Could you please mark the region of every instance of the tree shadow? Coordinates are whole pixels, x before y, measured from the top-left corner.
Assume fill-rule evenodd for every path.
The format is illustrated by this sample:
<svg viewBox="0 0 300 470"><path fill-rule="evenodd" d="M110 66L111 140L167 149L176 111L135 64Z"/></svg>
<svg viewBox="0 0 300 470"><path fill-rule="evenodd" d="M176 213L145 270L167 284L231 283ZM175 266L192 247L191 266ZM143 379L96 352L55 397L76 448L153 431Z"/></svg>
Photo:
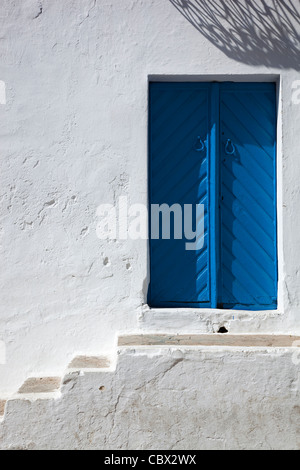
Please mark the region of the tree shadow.
<svg viewBox="0 0 300 470"><path fill-rule="evenodd" d="M283 69L288 68L300 70L300 0L241 0L169 0L184 17L203 35L230 58L251 65L264 65Z"/></svg>

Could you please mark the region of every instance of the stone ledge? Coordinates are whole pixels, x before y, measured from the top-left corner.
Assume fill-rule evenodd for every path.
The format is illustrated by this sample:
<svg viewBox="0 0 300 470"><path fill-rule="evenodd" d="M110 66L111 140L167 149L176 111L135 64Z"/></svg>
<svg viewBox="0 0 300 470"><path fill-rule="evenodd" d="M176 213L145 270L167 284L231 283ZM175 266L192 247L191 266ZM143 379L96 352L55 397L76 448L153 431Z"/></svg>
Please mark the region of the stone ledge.
<svg viewBox="0 0 300 470"><path fill-rule="evenodd" d="M237 347L275 347L292 347L295 341L299 342L296 346L300 346L300 340L300 336L284 335L241 335L219 334L189 335L172 335L159 334L155 335L136 335L120 336L118 340L118 346L121 347L144 346L214 346Z"/></svg>
<svg viewBox="0 0 300 470"><path fill-rule="evenodd" d="M20 394L45 393L49 393L56 392L60 389L61 382L61 378L57 377L44 377L42 378L28 378L25 382L21 387L18 392Z"/></svg>
<svg viewBox="0 0 300 470"><path fill-rule="evenodd" d="M0 417L4 416L5 410L6 401L2 400L0 400Z"/></svg>
<svg viewBox="0 0 300 470"><path fill-rule="evenodd" d="M111 365L110 361L107 357L103 356L76 356L71 362L68 367L68 369L98 369L109 368Z"/></svg>

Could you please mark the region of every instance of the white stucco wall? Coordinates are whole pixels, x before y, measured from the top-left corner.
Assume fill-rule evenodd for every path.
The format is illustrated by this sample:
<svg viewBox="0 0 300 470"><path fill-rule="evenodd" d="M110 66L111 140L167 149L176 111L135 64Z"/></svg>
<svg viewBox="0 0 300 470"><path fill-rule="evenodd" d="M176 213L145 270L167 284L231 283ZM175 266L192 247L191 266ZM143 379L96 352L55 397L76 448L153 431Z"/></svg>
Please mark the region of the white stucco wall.
<svg viewBox="0 0 300 470"><path fill-rule="evenodd" d="M300 327L300 193L299 189L300 173L300 104L292 100L294 82L300 79L300 67L295 55L299 43L282 53L274 38L275 52L270 44L263 50L264 37L248 54L239 54L237 49L215 44L198 30L167 0L0 0L0 80L5 83L6 97L0 104L0 129L1 161L0 184L1 216L1 259L0 282L1 293L0 338L6 345L6 364L0 366L0 393L4 396L16 391L28 376L59 376L75 354L113 354L117 334L143 331L184 332L212 332L225 323L231 333L300 333ZM212 311L199 310L152 312L145 305L148 280L147 242L130 240L102 241L96 237L96 210L100 203L116 203L120 196L128 196L130 203L147 203L147 97L149 76L165 78L177 74L183 79L206 80L215 78L241 80L277 80L279 97L278 206L279 306L276 312L234 312ZM299 35L299 20L293 20Z"/></svg>

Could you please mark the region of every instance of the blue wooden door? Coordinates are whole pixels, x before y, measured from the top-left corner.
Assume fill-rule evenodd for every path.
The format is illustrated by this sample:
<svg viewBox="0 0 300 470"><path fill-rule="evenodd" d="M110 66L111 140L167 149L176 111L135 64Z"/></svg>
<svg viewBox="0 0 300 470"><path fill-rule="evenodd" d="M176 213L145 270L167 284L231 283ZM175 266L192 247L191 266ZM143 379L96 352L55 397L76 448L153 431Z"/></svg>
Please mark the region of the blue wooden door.
<svg viewBox="0 0 300 470"><path fill-rule="evenodd" d="M182 239L174 229L175 212L170 211L170 236L163 238L163 216L154 221L150 215L150 228L158 222L159 236L150 237L150 285L148 302L151 307L201 307L251 309L276 309L277 301L276 196L276 100L274 84L226 83L150 83L149 144L149 190L150 212L153 205L168 208L180 207L182 218ZM197 226L195 208L197 204L204 204L204 223L203 246L195 250L187 250L184 229L186 204L193 205L193 229Z"/></svg>
<svg viewBox="0 0 300 470"><path fill-rule="evenodd" d="M208 138L209 96L210 84L188 83L151 83L150 88L150 192L149 197L152 205L161 205L165 204L171 207L175 204L180 206L183 216L184 212L184 204L204 204L205 210L204 228L205 226L204 244L201 250L186 250L186 240L184 236L180 239L174 237L174 216L171 214L171 228L170 239L151 239L150 246L150 272L151 278L149 302L151 306L159 307L168 306L176 306L209 305L210 298L209 289L209 265L208 214L209 201L208 196L208 159L209 145ZM159 224L161 233L162 217ZM153 227L154 221L151 216L151 224Z"/></svg>
<svg viewBox="0 0 300 470"><path fill-rule="evenodd" d="M220 256L221 254L219 301L224 308L259 309L276 308L277 300L276 225L276 96L275 84L228 84L221 85L220 96L220 125L221 191Z"/></svg>

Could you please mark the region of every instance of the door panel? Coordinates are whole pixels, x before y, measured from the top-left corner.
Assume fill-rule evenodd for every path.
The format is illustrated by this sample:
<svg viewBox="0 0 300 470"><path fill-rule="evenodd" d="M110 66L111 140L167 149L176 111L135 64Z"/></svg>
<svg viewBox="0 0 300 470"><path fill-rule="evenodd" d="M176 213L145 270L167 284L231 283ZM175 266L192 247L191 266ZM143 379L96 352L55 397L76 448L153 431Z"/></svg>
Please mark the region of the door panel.
<svg viewBox="0 0 300 470"><path fill-rule="evenodd" d="M174 239L173 220L171 216L171 239L150 239L150 270L151 278L149 304L154 307L173 306L187 306L209 303L209 273L208 208L209 204L208 195L208 149L209 84L200 84L150 83L150 192L149 196L150 204L168 205L179 204L183 215L184 209L184 204L205 204L204 229L204 247L200 250L193 251L186 250L186 238ZM201 151L196 151L201 147L197 139L199 135L206 147ZM194 221L196 216L194 209L193 215ZM160 219L160 231L162 220Z"/></svg>
<svg viewBox="0 0 300 470"><path fill-rule="evenodd" d="M195 230L195 204L204 204L204 244L201 249L188 251L185 244L191 240L176 238L174 231L175 214L171 214L169 240L162 237L162 216L159 220L159 238L150 238L150 285L148 302L151 307L212 307L257 310L275 309L277 305L276 175L276 84L232 83L151 83L149 103L149 206L166 204L169 208L178 204L183 217L185 204L193 205L193 230ZM150 228L154 218L150 216ZM204 148L198 137L205 143Z"/></svg>
<svg viewBox="0 0 300 470"><path fill-rule="evenodd" d="M221 194L220 213L221 217L220 230L221 276L219 294L219 302L226 308L244 308L259 309L276 308L277 299L276 228L276 132L275 84L225 84L221 87L220 110L220 121Z"/></svg>

